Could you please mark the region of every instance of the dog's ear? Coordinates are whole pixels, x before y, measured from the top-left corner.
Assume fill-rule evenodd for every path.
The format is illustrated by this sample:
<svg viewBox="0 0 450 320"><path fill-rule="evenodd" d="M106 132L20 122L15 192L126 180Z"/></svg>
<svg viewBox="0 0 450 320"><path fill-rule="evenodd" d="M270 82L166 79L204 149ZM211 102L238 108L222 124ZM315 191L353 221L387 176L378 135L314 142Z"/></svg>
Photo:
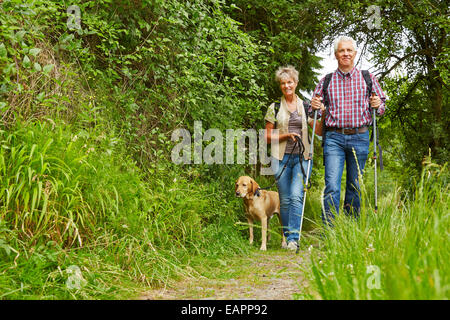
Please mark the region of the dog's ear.
<svg viewBox="0 0 450 320"><path fill-rule="evenodd" d="M251 187L251 191L254 195L256 191L259 187L259 186L255 180L251 179L252 189Z"/></svg>

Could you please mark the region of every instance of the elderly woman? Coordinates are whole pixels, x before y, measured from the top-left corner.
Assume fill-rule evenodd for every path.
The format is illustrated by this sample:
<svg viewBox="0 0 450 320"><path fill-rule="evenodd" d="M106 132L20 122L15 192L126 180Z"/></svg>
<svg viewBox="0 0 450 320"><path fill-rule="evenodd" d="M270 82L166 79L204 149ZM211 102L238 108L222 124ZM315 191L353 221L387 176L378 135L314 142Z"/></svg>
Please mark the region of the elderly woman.
<svg viewBox="0 0 450 320"><path fill-rule="evenodd" d="M310 148L307 124L313 127L313 119L308 120L302 100L297 95L295 91L298 83L298 71L292 66L280 67L276 72L276 81L278 82L283 95L280 102L278 112L276 113L275 103L271 104L265 117L266 125L266 139L267 143L272 143L271 154L272 152L272 168L274 172L280 197L280 211L283 227L283 231L287 241L281 247L296 250L298 245L300 224L303 202L304 185L303 183L308 165L308 155ZM296 137L300 137L304 145L303 156L299 154L301 150L298 143L296 145ZM321 132L320 124L316 126L316 132ZM277 133L272 129L279 129Z"/></svg>

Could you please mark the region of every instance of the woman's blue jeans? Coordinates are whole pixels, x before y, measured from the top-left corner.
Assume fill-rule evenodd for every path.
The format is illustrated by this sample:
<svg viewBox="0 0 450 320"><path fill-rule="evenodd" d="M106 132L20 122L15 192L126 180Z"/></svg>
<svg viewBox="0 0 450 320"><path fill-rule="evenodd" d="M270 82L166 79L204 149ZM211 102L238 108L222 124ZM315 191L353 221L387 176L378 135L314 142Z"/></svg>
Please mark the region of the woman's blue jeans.
<svg viewBox="0 0 450 320"><path fill-rule="evenodd" d="M325 173L325 189L323 203L322 219L325 225L333 226L334 213L339 214L341 184L341 180L343 172L344 164L346 164L346 185L344 205L344 210L347 215L351 215L355 217L359 217L360 207L360 188L358 176L358 169L362 175L366 161L368 156L370 139L369 136L369 131L351 135L347 135L333 131L327 131L324 149Z"/></svg>
<svg viewBox="0 0 450 320"><path fill-rule="evenodd" d="M275 176L277 178L277 184L280 200L280 211L283 228L283 232L286 238L287 243L299 240L299 232L301 216L302 212L304 188L304 180L306 180L302 173L300 166L300 162L298 154L292 154L289 160L289 154L285 154L281 161L273 158L273 161L278 162L275 167ZM306 174L308 167L308 161L304 160L302 162L304 172ZM281 176L279 176L286 162L287 164Z"/></svg>

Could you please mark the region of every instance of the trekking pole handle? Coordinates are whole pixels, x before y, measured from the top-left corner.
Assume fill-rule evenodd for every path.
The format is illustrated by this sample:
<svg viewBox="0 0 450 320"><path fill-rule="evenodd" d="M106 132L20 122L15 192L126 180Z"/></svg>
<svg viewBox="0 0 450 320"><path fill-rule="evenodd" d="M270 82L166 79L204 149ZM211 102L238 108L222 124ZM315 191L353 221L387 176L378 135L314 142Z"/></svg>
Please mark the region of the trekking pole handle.
<svg viewBox="0 0 450 320"><path fill-rule="evenodd" d="M315 97L320 99L323 104L323 97L317 93L316 93ZM319 109L314 109L316 111Z"/></svg>
<svg viewBox="0 0 450 320"><path fill-rule="evenodd" d="M374 108L372 108L373 112L373 130L374 128L373 135L373 139L375 144L374 151L373 159L377 160L376 142L377 137L376 126L376 109ZM371 95L371 97L373 97L377 96L376 92L372 92Z"/></svg>
<svg viewBox="0 0 450 320"><path fill-rule="evenodd" d="M314 109L314 118L313 127L312 138L311 145L313 146L314 138L315 134L316 126L317 119L318 109ZM321 102L323 98L318 94L316 94L316 97L321 99ZM311 147L311 152L309 156L310 156L312 160L312 149L313 147Z"/></svg>
<svg viewBox="0 0 450 320"><path fill-rule="evenodd" d="M317 117L317 111L319 110L315 110L314 113L314 118L312 134L311 144L310 148L309 157L312 161L313 154L314 140L314 139L316 127Z"/></svg>

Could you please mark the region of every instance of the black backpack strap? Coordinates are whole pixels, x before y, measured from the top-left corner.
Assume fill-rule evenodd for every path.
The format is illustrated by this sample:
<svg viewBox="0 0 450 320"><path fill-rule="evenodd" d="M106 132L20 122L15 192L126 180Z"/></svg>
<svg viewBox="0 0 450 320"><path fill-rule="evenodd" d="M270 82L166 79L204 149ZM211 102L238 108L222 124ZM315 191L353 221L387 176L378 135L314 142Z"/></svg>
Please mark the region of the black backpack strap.
<svg viewBox="0 0 450 320"><path fill-rule="evenodd" d="M280 102L276 101L278 102L275 102L274 110L275 112L275 118L278 113L281 105Z"/></svg>
<svg viewBox="0 0 450 320"><path fill-rule="evenodd" d="M330 104L328 94L328 87L331 81L333 74L334 73L330 73L325 76L325 78L322 87L322 94L323 102L325 106L325 114L322 115L322 121L324 121L323 126L322 143L322 147L323 149L325 145L326 135L326 131L325 120L326 116L329 112L329 106ZM323 164L325 164L325 153L323 153Z"/></svg>
<svg viewBox="0 0 450 320"><path fill-rule="evenodd" d="M325 78L322 88L322 95L325 107L326 107L326 112L328 112L329 104L328 89L333 73L330 73L325 76Z"/></svg>
<svg viewBox="0 0 450 320"><path fill-rule="evenodd" d="M377 148L378 146L379 158L380 170L382 171L384 167L383 164L382 153L382 149L380 144L379 143L379 132L378 127L377 125L376 132L377 130L377 135L375 143L374 148ZM373 140L373 127L372 130L370 138L371 143Z"/></svg>
<svg viewBox="0 0 450 320"><path fill-rule="evenodd" d="M274 129L278 128L277 127L277 118L276 118L280 108L281 103L277 101L276 103L275 101L274 110L274 116L275 118Z"/></svg>
<svg viewBox="0 0 450 320"><path fill-rule="evenodd" d="M361 70L361 72L366 83L367 87L367 94L370 98L370 96L372 92L372 80L370 76L370 74L368 70Z"/></svg>
<svg viewBox="0 0 450 320"><path fill-rule="evenodd" d="M304 109L304 113L306 117L306 122L308 126L308 111L311 105L311 101L307 99L304 99L303 102ZM308 135L308 142L311 143L311 140L309 134Z"/></svg>
<svg viewBox="0 0 450 320"><path fill-rule="evenodd" d="M380 143L379 145L378 135L379 137L378 130L378 126L377 128L377 141L376 143L378 147L379 151L379 157L380 171L382 171L384 167L383 164L382 153L382 149Z"/></svg>
<svg viewBox="0 0 450 320"><path fill-rule="evenodd" d="M370 76L370 74L368 70L361 70L361 72L366 83L367 87L367 95L370 99L370 97L372 93L372 80ZM376 128L377 132L377 141L374 142L375 144L374 148L378 148L379 153L379 157L380 169L382 171L384 167L383 164L382 153L382 149L380 144L379 143L379 136L378 127ZM373 141L373 129L372 131L370 141Z"/></svg>
<svg viewBox="0 0 450 320"><path fill-rule="evenodd" d="M304 99L303 102L304 109L306 117L308 118L308 110L311 105L311 101L307 99Z"/></svg>

